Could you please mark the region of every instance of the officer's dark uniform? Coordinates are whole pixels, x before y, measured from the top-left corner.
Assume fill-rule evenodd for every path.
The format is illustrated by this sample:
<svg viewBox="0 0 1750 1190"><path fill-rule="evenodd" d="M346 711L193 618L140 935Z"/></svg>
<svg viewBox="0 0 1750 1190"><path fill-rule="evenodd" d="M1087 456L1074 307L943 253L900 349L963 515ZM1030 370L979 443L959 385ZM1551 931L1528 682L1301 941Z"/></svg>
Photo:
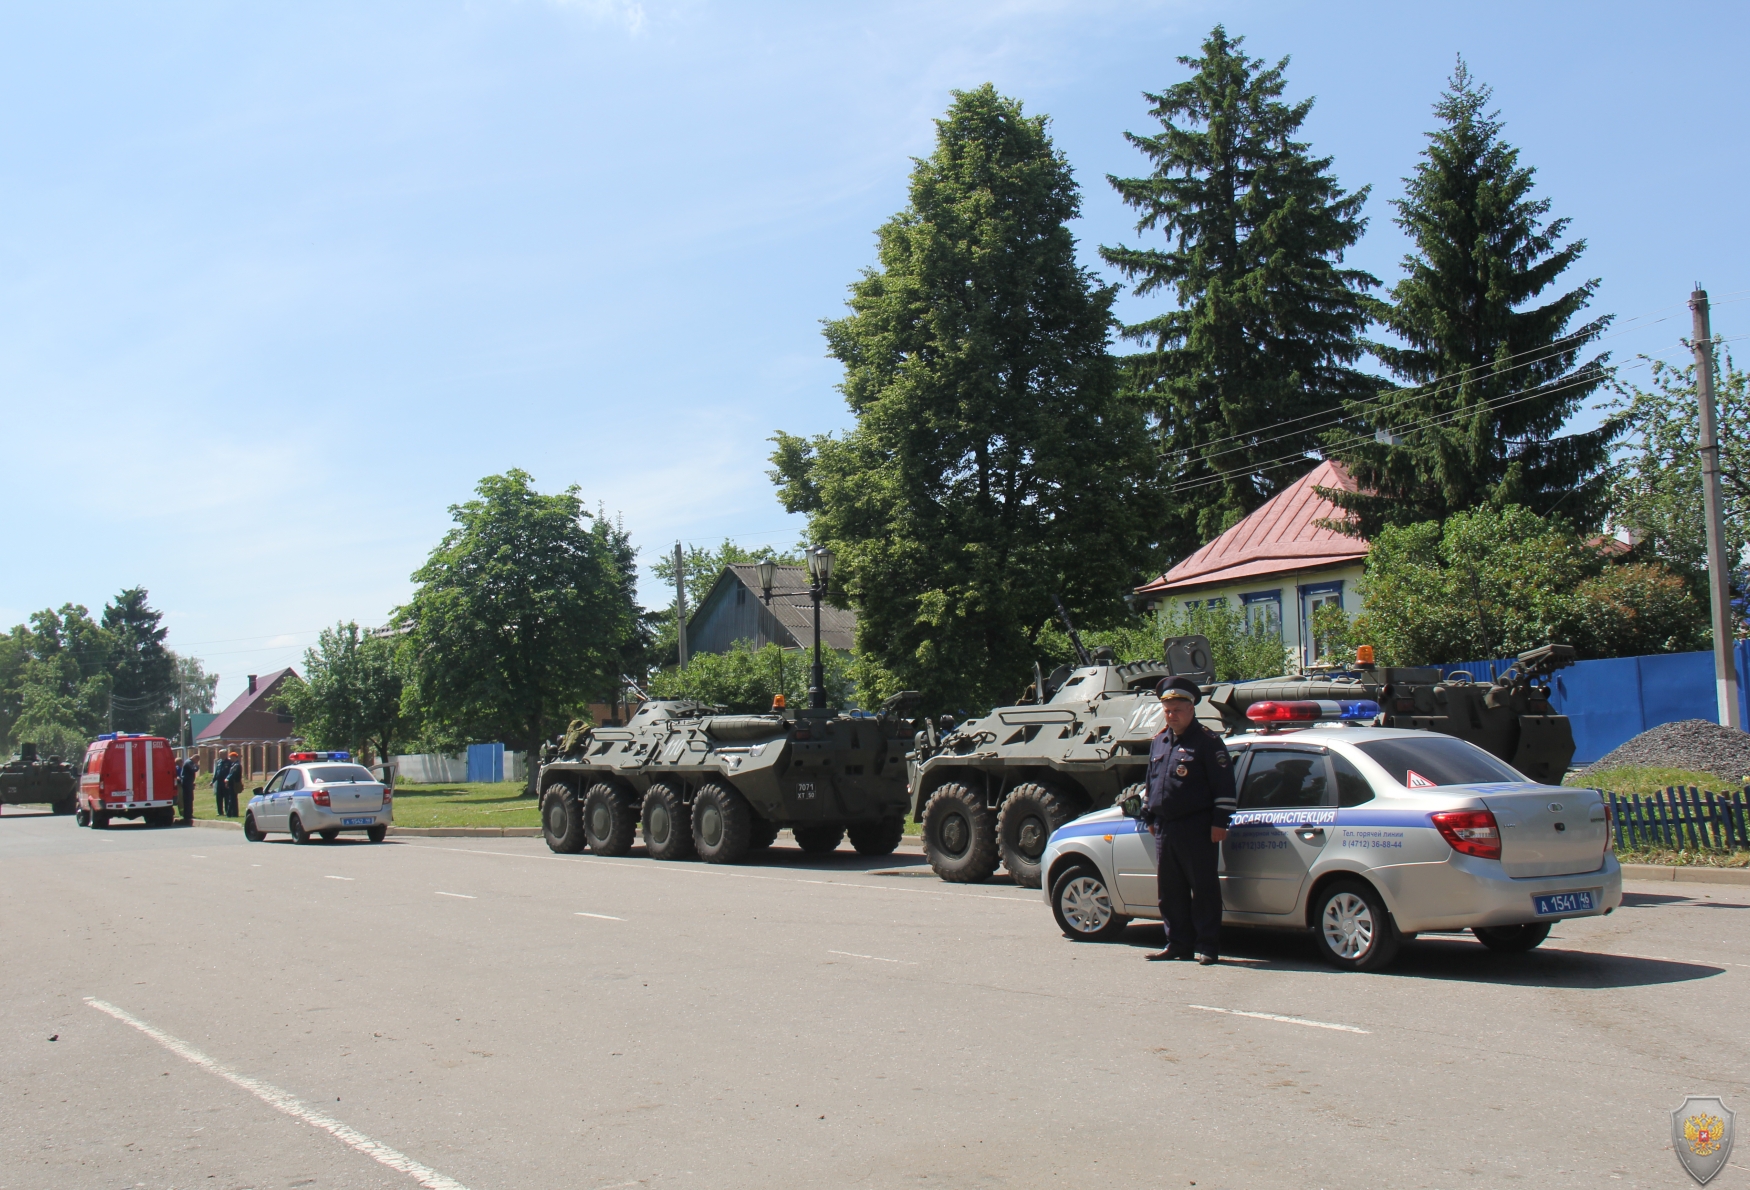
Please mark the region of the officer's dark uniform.
<svg viewBox="0 0 1750 1190"><path fill-rule="evenodd" d="M1222 904L1218 870L1220 845L1211 840L1211 828L1227 828L1237 802L1230 756L1222 739L1194 721L1178 738L1165 728L1152 741L1146 779L1147 795L1143 817L1157 840L1157 881L1160 908L1167 932L1167 952L1171 957L1218 956ZM1162 693L1174 688L1186 692L1194 703L1202 695L1195 684L1183 677L1166 679L1159 685Z"/></svg>
<svg viewBox="0 0 1750 1190"><path fill-rule="evenodd" d="M198 764L192 753L179 768L178 775L181 815L185 821L192 821L194 815L193 796L198 770Z"/></svg>

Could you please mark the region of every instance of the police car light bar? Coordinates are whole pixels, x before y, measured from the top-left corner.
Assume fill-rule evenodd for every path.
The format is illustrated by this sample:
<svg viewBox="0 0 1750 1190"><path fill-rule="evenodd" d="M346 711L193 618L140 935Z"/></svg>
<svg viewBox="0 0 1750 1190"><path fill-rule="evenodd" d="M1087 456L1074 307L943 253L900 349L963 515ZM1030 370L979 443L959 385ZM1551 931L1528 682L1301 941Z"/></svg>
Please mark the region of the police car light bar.
<svg viewBox="0 0 1750 1190"><path fill-rule="evenodd" d="M1371 720L1379 715L1381 709L1374 700L1291 700L1287 701L1260 701L1249 706L1246 711L1247 719L1258 724L1271 724L1326 721L1353 722Z"/></svg>
<svg viewBox="0 0 1750 1190"><path fill-rule="evenodd" d="M289 763L302 763L314 761L348 761L352 759L350 753L345 751L324 751L320 752L296 752L289 756Z"/></svg>

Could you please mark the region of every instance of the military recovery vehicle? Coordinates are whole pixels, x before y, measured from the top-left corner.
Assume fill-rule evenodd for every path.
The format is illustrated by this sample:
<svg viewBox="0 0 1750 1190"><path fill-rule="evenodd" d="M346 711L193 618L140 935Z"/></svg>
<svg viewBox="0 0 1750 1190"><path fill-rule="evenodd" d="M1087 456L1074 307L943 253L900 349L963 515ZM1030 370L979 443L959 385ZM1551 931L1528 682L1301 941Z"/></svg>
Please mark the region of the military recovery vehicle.
<svg viewBox="0 0 1750 1190"><path fill-rule="evenodd" d="M937 875L952 882L977 882L991 877L1000 862L1020 886L1039 888L1041 855L1051 834L1071 820L1142 789L1150 743L1163 724L1155 687L1163 677L1181 675L1197 680L1206 697L1197 705L1197 721L1221 735L1307 724L1288 719L1256 719L1248 710L1314 720L1328 717L1307 707L1342 703L1378 703L1368 720L1382 726L1427 729L1464 738L1512 764L1534 780L1559 783L1575 750L1569 721L1553 712L1540 678L1574 661L1573 648L1554 644L1521 655L1512 669L1490 683L1442 679L1439 668L1371 668L1324 676L1272 678L1242 683L1214 683L1208 640L1200 636L1167 638L1164 661L1118 662L1110 649L1084 650L1072 634L1082 664L1039 677L1022 701L937 732L933 725L920 733L908 758L913 820L922 823L925 851Z"/></svg>
<svg viewBox="0 0 1750 1190"><path fill-rule="evenodd" d="M858 854L890 855L903 836L907 805L905 756L917 726L899 713L918 698L909 691L887 701L878 714L775 707L771 714L727 714L723 708L690 701L646 701L625 726L584 727L571 730L543 763L540 775L543 834L554 852L625 855L640 828L648 854L655 859L733 863L774 843L780 828L789 827L802 851L822 854L836 849L847 833Z"/></svg>
<svg viewBox="0 0 1750 1190"><path fill-rule="evenodd" d="M50 804L54 814L65 815L75 813L78 784L77 776L72 767L57 756L40 759L36 743L21 743L19 754L0 766L0 804Z"/></svg>

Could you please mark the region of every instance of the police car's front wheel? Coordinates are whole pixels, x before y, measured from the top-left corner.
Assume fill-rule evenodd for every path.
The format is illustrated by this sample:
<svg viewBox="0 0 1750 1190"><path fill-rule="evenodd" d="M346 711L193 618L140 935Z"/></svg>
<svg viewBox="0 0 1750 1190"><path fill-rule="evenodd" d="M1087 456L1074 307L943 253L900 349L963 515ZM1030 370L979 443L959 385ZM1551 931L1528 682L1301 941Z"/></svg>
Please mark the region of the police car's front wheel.
<svg viewBox="0 0 1750 1190"><path fill-rule="evenodd" d="M1109 889L1097 870L1090 866L1078 865L1064 870L1054 881L1051 900L1054 915L1065 936L1078 941L1098 941L1117 936L1129 923L1129 919L1115 911Z"/></svg>
<svg viewBox="0 0 1750 1190"><path fill-rule="evenodd" d="M1326 886L1315 903L1312 922L1319 949L1327 962L1343 970L1358 971L1377 971L1388 965L1396 957L1401 938L1388 910L1376 892L1364 882L1345 879Z"/></svg>

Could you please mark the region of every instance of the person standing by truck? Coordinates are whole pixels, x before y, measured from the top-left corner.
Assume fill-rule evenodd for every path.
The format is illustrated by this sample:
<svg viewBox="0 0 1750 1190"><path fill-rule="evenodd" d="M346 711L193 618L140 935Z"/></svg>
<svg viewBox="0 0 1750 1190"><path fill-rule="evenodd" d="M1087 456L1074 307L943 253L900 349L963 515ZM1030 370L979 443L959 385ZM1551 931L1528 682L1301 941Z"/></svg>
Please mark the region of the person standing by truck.
<svg viewBox="0 0 1750 1190"><path fill-rule="evenodd" d="M213 776L213 784L217 815L224 817L237 817L238 796L242 782L241 765L236 751L232 751L216 763Z"/></svg>
<svg viewBox="0 0 1750 1190"><path fill-rule="evenodd" d="M193 820L193 795L199 767L195 752L191 749L178 769L181 817L184 824L190 824Z"/></svg>

